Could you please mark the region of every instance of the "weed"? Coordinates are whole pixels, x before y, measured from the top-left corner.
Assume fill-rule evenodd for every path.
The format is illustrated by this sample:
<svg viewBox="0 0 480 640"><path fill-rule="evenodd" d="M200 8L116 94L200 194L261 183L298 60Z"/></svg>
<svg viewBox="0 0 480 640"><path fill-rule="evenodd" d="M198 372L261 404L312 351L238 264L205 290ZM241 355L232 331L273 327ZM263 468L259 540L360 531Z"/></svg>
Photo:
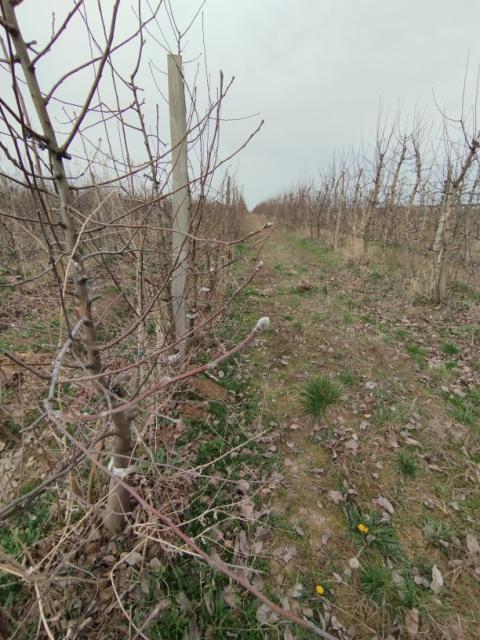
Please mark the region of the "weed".
<svg viewBox="0 0 480 640"><path fill-rule="evenodd" d="M28 511L22 512L11 522L11 526L0 526L0 546L7 554L19 559L23 556L24 550L29 548L46 535L51 528L52 524L52 520L50 512L50 506L51 494L45 493Z"/></svg>
<svg viewBox="0 0 480 640"><path fill-rule="evenodd" d="M360 573L360 583L363 591L374 603L382 608L386 608L395 595L395 585L393 581L391 571L384 566L376 562L365 564Z"/></svg>
<svg viewBox="0 0 480 640"><path fill-rule="evenodd" d="M474 302L480 302L480 291L468 284L463 282L455 282L452 288L453 292L461 295L465 299L470 300Z"/></svg>
<svg viewBox="0 0 480 640"><path fill-rule="evenodd" d="M454 395L448 396L448 402L450 406L450 414L454 419L468 427L477 429L480 421L480 389L477 388L467 391L464 397Z"/></svg>
<svg viewBox="0 0 480 640"><path fill-rule="evenodd" d="M247 254L250 250L250 246L246 243L242 242L235 244L235 250L238 256L242 256Z"/></svg>
<svg viewBox="0 0 480 640"><path fill-rule="evenodd" d="M458 368L458 362L456 361L447 361L444 366L447 371L451 371L455 372Z"/></svg>
<svg viewBox="0 0 480 640"><path fill-rule="evenodd" d="M20 579L8 573L0 571L0 604L8 609L14 605L18 605L27 595L25 588Z"/></svg>
<svg viewBox="0 0 480 640"><path fill-rule="evenodd" d="M337 384L325 376L319 376L309 381L300 395L304 413L314 419L323 418L330 407L338 403L341 397L341 390L338 384Z"/></svg>
<svg viewBox="0 0 480 640"><path fill-rule="evenodd" d="M378 284L382 281L384 277L382 273L375 269L371 270L367 277L367 282L374 284Z"/></svg>
<svg viewBox="0 0 480 640"><path fill-rule="evenodd" d="M416 476L418 472L418 468L417 461L415 453L408 449L403 449L398 453L397 460L398 467L400 471L403 475L407 477L412 478Z"/></svg>
<svg viewBox="0 0 480 640"><path fill-rule="evenodd" d="M358 384L360 379L355 373L345 369L338 373L338 378L343 385L348 386L354 386Z"/></svg>
<svg viewBox="0 0 480 640"><path fill-rule="evenodd" d="M405 346L406 351L420 368L425 368L426 364L426 354L425 349L413 343L410 343Z"/></svg>
<svg viewBox="0 0 480 640"><path fill-rule="evenodd" d="M429 518L425 520L423 527L423 533L428 542L437 548L445 552L450 546L454 533L453 529L442 521L433 518Z"/></svg>
<svg viewBox="0 0 480 640"><path fill-rule="evenodd" d="M401 548L395 531L391 523L382 521L382 517L380 513L375 511L369 514L362 514L358 506L351 504L346 509L346 516L355 539L363 546L366 544L369 548L378 550L384 556L390 558L400 558L402 554Z"/></svg>
<svg viewBox="0 0 480 640"><path fill-rule="evenodd" d="M441 345L441 351L444 355L453 356L457 355L460 353L460 349L454 344L450 342L446 342Z"/></svg>
<svg viewBox="0 0 480 640"><path fill-rule="evenodd" d="M408 336L408 332L404 329L400 328L398 328L394 330L394 334L396 338L402 341L403 341L407 340Z"/></svg>
<svg viewBox="0 0 480 640"><path fill-rule="evenodd" d="M400 424L407 419L409 412L409 408L404 405L396 405L388 406L380 405L375 411L372 422L375 426L380 427L390 424Z"/></svg>

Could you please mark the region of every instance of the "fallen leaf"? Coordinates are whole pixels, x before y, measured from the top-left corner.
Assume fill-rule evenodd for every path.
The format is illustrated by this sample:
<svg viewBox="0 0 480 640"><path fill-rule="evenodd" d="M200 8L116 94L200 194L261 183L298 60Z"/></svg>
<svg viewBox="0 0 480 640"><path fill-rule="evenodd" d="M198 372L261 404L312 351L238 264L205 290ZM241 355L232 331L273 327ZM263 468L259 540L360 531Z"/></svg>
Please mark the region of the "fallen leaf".
<svg viewBox="0 0 480 640"><path fill-rule="evenodd" d="M417 636L419 628L419 611L414 608L409 610L405 614L405 628L410 638L414 638Z"/></svg>
<svg viewBox="0 0 480 640"><path fill-rule="evenodd" d="M297 583L290 589L289 589L287 593L288 597L293 598L295 599L300 597L302 595L303 591L303 586L301 583Z"/></svg>
<svg viewBox="0 0 480 640"><path fill-rule="evenodd" d="M378 496L380 497L374 499L373 502L392 515L394 514L394 509L392 505L389 500L382 496Z"/></svg>
<svg viewBox="0 0 480 640"><path fill-rule="evenodd" d="M468 552L470 556L475 556L479 554L480 552L480 545L476 536L470 533L466 535L466 541Z"/></svg>
<svg viewBox="0 0 480 640"><path fill-rule="evenodd" d="M254 507L253 503L250 498L244 498L240 503L240 512L243 517L248 520L254 520Z"/></svg>
<svg viewBox="0 0 480 640"><path fill-rule="evenodd" d="M349 560L349 565L351 569L356 570L360 568L360 563L358 559L354 557Z"/></svg>
<svg viewBox="0 0 480 640"><path fill-rule="evenodd" d="M187 613L191 610L192 606L190 601L186 595L183 591L182 591L177 594L175 598L183 614Z"/></svg>
<svg viewBox="0 0 480 640"><path fill-rule="evenodd" d="M258 608L256 612L256 618L260 625L269 625L278 620L278 616L275 612L271 611L269 607L265 604L261 604Z"/></svg>
<svg viewBox="0 0 480 640"><path fill-rule="evenodd" d="M427 579L422 576L417 574L416 576L415 574L413 579L415 584L419 586L422 586L428 589L430 587L430 583Z"/></svg>
<svg viewBox="0 0 480 640"><path fill-rule="evenodd" d="M237 482L237 487L242 494L247 494L250 489L250 483L245 480L241 480Z"/></svg>
<svg viewBox="0 0 480 640"><path fill-rule="evenodd" d="M280 547L273 552L274 556L282 560L286 564L293 558L297 555L297 548L293 545L287 545Z"/></svg>
<svg viewBox="0 0 480 640"><path fill-rule="evenodd" d="M150 568L155 571L161 569L162 565L162 564L159 559L155 557L156 558L152 558L149 563Z"/></svg>
<svg viewBox="0 0 480 640"><path fill-rule="evenodd" d="M438 594L443 586L444 582L443 581L443 577L441 573L436 564L432 568L432 580L430 583L430 589L436 594Z"/></svg>
<svg viewBox="0 0 480 640"><path fill-rule="evenodd" d="M338 504L345 501L345 497L338 491L332 490L327 493L327 497L335 504Z"/></svg>
<svg viewBox="0 0 480 640"><path fill-rule="evenodd" d="M156 611L161 612L165 611L171 608L172 605L172 601L168 598L161 598L156 607Z"/></svg>
<svg viewBox="0 0 480 640"><path fill-rule="evenodd" d="M345 443L345 448L350 450L354 453L356 453L358 449L358 442L352 438Z"/></svg>
<svg viewBox="0 0 480 640"><path fill-rule="evenodd" d="M400 588L398 589L403 589L405 585L405 580L401 574L396 571L392 571L392 580L396 587Z"/></svg>
<svg viewBox="0 0 480 640"><path fill-rule="evenodd" d="M135 566L141 563L143 559L143 555L136 551L131 551L126 555L124 559L130 567L131 566Z"/></svg>
<svg viewBox="0 0 480 640"><path fill-rule="evenodd" d="M237 609L240 608L241 602L240 598L237 592L233 586L229 585L223 590L222 595L225 602L229 607Z"/></svg>

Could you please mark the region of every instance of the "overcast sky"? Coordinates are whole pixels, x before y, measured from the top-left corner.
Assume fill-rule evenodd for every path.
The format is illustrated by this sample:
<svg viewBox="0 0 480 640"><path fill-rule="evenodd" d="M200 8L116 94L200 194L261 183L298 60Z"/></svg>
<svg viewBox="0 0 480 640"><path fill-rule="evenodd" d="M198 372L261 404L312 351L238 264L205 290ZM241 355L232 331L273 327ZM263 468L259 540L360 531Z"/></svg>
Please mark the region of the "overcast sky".
<svg viewBox="0 0 480 640"><path fill-rule="evenodd" d="M375 127L380 101L385 112L394 112L398 104L405 118L416 109L427 113L427 119L438 119L433 96L452 116L459 113L466 62L469 55L471 74L467 103L474 95L475 77L480 60L480 0L296 0L207 0L203 10L209 72L213 77L220 68L227 78L234 75L236 79L223 113L227 117L239 117L259 113L258 117L245 121L226 123L222 136L222 151L227 154L263 118L266 124L233 165L250 207L288 187L302 177L313 177L337 153L359 143L361 136L367 139ZM24 0L18 14L32 36L40 29L40 22L49 25L48 12L55 9L59 14L69 4L64 0ZM180 27L187 24L200 4L191 0L171 0ZM192 59L202 54L201 21L186 37L184 56ZM121 28L127 30L131 3L124 0ZM67 58L76 56L71 41L62 50ZM145 77L145 96L155 92L155 86ZM164 60L164 52L158 50L158 61ZM105 7L111 6L110 0L101 0Z"/></svg>

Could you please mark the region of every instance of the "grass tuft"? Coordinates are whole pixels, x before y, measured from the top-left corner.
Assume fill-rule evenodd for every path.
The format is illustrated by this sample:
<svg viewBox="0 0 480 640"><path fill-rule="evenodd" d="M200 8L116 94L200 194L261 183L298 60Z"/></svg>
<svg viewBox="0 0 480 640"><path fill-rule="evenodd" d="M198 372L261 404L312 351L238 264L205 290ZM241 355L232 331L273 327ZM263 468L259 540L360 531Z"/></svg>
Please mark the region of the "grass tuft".
<svg viewBox="0 0 480 640"><path fill-rule="evenodd" d="M460 353L460 349L454 344L450 342L447 342L441 345L441 351L444 355L453 356L457 355Z"/></svg>
<svg viewBox="0 0 480 640"><path fill-rule="evenodd" d="M363 591L374 603L383 608L390 602L395 591L395 587L392 578L391 572L384 566L376 563L372 563L364 566L360 574L360 583Z"/></svg>
<svg viewBox="0 0 480 640"><path fill-rule="evenodd" d="M402 474L407 477L412 478L416 476L418 472L418 468L417 461L415 453L409 450L405 449L399 452L397 457L397 461L398 467Z"/></svg>
<svg viewBox="0 0 480 640"><path fill-rule="evenodd" d="M341 390L340 386L325 376L320 376L314 378L307 383L304 389L300 394L302 406L305 414L314 419L323 418L330 407L338 403L341 397Z"/></svg>
<svg viewBox="0 0 480 640"><path fill-rule="evenodd" d="M355 373L349 370L343 370L338 373L338 378L341 383L346 386L354 386L358 384L360 379Z"/></svg>

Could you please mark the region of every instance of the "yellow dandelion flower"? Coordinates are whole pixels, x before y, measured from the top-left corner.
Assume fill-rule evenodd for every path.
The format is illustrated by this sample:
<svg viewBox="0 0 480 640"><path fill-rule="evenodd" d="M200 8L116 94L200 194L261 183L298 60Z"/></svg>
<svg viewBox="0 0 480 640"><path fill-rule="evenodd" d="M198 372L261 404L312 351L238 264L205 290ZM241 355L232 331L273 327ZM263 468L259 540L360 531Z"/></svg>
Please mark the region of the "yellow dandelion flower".
<svg viewBox="0 0 480 640"><path fill-rule="evenodd" d="M363 534L367 534L369 530L369 527L363 523L359 523L357 526L358 531Z"/></svg>
<svg viewBox="0 0 480 640"><path fill-rule="evenodd" d="M320 596L325 594L325 590L323 586L319 584L317 584L315 589L317 594L320 595Z"/></svg>

